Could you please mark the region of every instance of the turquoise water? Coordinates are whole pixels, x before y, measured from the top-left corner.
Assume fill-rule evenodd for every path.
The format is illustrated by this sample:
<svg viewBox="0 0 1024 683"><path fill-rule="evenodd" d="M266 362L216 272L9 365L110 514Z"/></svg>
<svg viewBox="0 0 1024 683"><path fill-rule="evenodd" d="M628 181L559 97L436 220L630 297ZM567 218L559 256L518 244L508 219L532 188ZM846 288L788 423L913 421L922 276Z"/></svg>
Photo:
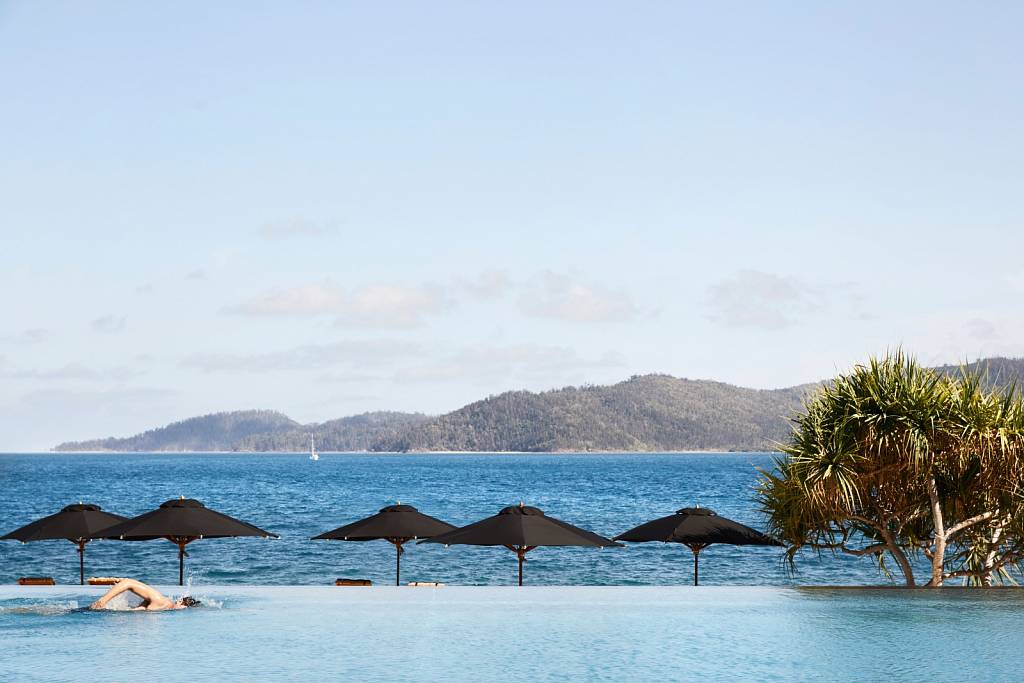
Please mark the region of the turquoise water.
<svg viewBox="0 0 1024 683"><path fill-rule="evenodd" d="M513 587L375 588L210 586L193 592L215 606L161 613L73 611L101 594L99 589L0 587L0 679L14 681L219 681L223 680L490 681L714 681L737 680L780 681L1020 681L1024 592L1012 589L991 591L868 589L861 590L723 587Z"/></svg>
<svg viewBox="0 0 1024 683"><path fill-rule="evenodd" d="M470 455L326 454L315 464L302 454L102 454L0 455L0 528L4 533L80 499L131 517L181 494L280 534L280 540L238 539L203 540L189 545L188 571L193 584L330 584L338 577L367 578L378 584L393 582L394 550L385 542L354 543L308 540L312 536L370 514L399 500L460 526L522 500L568 522L611 536L649 519L698 504L755 527L763 526L753 494L758 468L771 466L768 454ZM533 585L676 585L691 582L692 556L684 546L641 543L624 549L539 549L528 555L526 582ZM779 548L711 546L701 554L701 581L706 585L888 584L869 558L803 556L795 576L786 572ZM515 557L505 549L412 545L403 557L403 579L466 585L503 585L515 581ZM159 540L139 543L108 541L90 543L87 554L88 575L132 576L157 584L177 583L176 548ZM0 583L11 583L21 575L50 575L62 583L78 583L77 556L71 543L54 541L25 544L0 541Z"/></svg>

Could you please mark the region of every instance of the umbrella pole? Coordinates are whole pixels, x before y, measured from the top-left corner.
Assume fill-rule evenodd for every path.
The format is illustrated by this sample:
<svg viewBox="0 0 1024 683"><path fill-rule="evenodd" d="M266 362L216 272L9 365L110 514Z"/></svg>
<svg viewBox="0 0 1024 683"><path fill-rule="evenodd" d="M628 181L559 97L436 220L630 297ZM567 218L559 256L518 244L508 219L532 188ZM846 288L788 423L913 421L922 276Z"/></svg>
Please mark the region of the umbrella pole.
<svg viewBox="0 0 1024 683"><path fill-rule="evenodd" d="M84 560L85 544L87 541L79 539L77 542L78 548L78 553L80 557L80 585L84 585Z"/></svg>
<svg viewBox="0 0 1024 683"><path fill-rule="evenodd" d="M699 552L708 544L686 544L692 550L694 559L694 586L699 586Z"/></svg>
<svg viewBox="0 0 1024 683"><path fill-rule="evenodd" d="M184 559L186 555L185 546L194 539L190 537L171 537L170 540L178 545L179 551L179 586L184 586Z"/></svg>
<svg viewBox="0 0 1024 683"><path fill-rule="evenodd" d="M385 539L396 547L396 564L395 585L400 587L400 569L401 555L404 553L403 544L409 540L408 538L390 538Z"/></svg>
<svg viewBox="0 0 1024 683"><path fill-rule="evenodd" d="M538 546L525 546L519 545L515 546L509 545L505 546L517 554L518 562L518 585L523 587L523 568L526 553L536 548Z"/></svg>
<svg viewBox="0 0 1024 683"><path fill-rule="evenodd" d="M188 537L178 536L164 536L165 539L177 545L179 550L179 586L184 585L184 567L185 547L187 543L194 539Z"/></svg>
<svg viewBox="0 0 1024 683"><path fill-rule="evenodd" d="M395 542L396 554L396 581L395 585L400 587L400 563L402 551L402 546L401 542Z"/></svg>

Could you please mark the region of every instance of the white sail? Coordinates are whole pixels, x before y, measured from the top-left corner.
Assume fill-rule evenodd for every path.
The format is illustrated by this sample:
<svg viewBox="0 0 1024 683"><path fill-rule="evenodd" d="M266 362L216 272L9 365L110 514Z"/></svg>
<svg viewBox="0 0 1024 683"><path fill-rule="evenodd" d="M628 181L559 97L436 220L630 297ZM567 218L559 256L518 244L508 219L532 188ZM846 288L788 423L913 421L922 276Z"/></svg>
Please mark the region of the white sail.
<svg viewBox="0 0 1024 683"><path fill-rule="evenodd" d="M311 434L311 440L310 453L309 460L315 461L319 460L319 455L316 450L314 437Z"/></svg>

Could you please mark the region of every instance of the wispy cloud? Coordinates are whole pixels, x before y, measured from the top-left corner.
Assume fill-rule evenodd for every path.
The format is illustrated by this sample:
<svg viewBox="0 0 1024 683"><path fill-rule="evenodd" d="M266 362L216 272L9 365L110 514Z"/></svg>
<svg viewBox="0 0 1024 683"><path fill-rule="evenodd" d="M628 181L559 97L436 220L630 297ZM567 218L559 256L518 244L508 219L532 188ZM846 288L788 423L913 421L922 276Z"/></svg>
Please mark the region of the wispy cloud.
<svg viewBox="0 0 1024 683"><path fill-rule="evenodd" d="M126 318L123 316L119 317L112 315L105 315L93 320L90 325L94 331L111 334L120 332L124 330L126 326Z"/></svg>
<svg viewBox="0 0 1024 683"><path fill-rule="evenodd" d="M395 328L412 327L422 324L428 315L439 313L451 305L442 288L431 286L409 286L397 284L373 284L349 290L330 281L287 289L271 290L227 311L259 316L330 315L336 316L338 323L346 326Z"/></svg>
<svg viewBox="0 0 1024 683"><path fill-rule="evenodd" d="M967 321L964 326L969 337L981 340L992 340L998 337L997 329L995 325L991 320L980 318L974 318Z"/></svg>
<svg viewBox="0 0 1024 683"><path fill-rule="evenodd" d="M46 369L32 369L12 370L0 373L8 378L47 381L85 380L97 382L115 381L119 382L134 378L142 374L139 370L125 366L106 368L91 367L79 362L72 362L56 368Z"/></svg>
<svg viewBox="0 0 1024 683"><path fill-rule="evenodd" d="M261 236L267 239L283 239L299 237L316 237L325 234L326 230L321 226L308 220L300 219L294 219L285 221L272 222L265 224L261 227L259 232Z"/></svg>
<svg viewBox="0 0 1024 683"><path fill-rule="evenodd" d="M101 437L106 435L135 433L166 421L167 415L181 412L183 406L175 406L177 393L166 389L113 386L109 387L70 388L47 385L24 394L0 397L0 432L7 435L3 448L34 450L50 448L60 441ZM52 419L55 414L61 416L59 420Z"/></svg>
<svg viewBox="0 0 1024 683"><path fill-rule="evenodd" d="M428 382L470 379L478 381L508 378L530 381L542 380L548 383L556 383L582 370L623 367L626 363L620 353L607 352L597 357L590 358L582 357L574 350L568 347L531 344L501 345L485 345L467 347L440 361L406 367L396 372L395 379L399 381Z"/></svg>
<svg viewBox="0 0 1024 683"><path fill-rule="evenodd" d="M347 366L353 368L363 368L414 356L421 350L416 343L385 339L381 340L355 340L315 345L307 345L272 352L240 354L236 353L198 353L187 356L181 362L182 367L194 369L207 373L268 373L284 371L305 371L322 370L339 366Z"/></svg>
<svg viewBox="0 0 1024 683"><path fill-rule="evenodd" d="M475 279L461 280L460 288L474 298L485 300L493 300L503 296L512 288L513 283L507 272L500 270L489 270L481 272Z"/></svg>
<svg viewBox="0 0 1024 683"><path fill-rule="evenodd" d="M41 343L51 337L51 331L43 328L30 328L14 334L0 336L0 342L14 344L23 344L28 345Z"/></svg>
<svg viewBox="0 0 1024 683"><path fill-rule="evenodd" d="M317 378L317 382L336 384L361 384L380 381L387 378L384 376L371 374L363 372L354 371L352 372L329 372L321 374Z"/></svg>
<svg viewBox="0 0 1024 683"><path fill-rule="evenodd" d="M186 274L185 278L188 280L204 280L207 278L207 274L206 270L201 268L197 268L190 271Z"/></svg>
<svg viewBox="0 0 1024 683"><path fill-rule="evenodd" d="M795 324L806 314L821 310L824 304L823 289L801 283L796 279L756 270L743 270L709 288L711 319L730 327L751 327L771 330L784 328Z"/></svg>
<svg viewBox="0 0 1024 683"><path fill-rule="evenodd" d="M567 275L545 272L523 292L520 301L520 309L528 315L574 322L602 322L631 320L639 311L625 292L608 289L599 285L584 282Z"/></svg>

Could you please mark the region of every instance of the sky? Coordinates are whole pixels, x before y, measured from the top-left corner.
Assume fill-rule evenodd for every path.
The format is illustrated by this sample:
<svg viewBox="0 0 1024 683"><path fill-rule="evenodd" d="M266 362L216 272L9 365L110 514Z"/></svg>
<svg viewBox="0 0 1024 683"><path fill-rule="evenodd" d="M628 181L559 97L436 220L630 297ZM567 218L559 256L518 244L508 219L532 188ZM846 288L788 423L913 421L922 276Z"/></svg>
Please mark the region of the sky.
<svg viewBox="0 0 1024 683"><path fill-rule="evenodd" d="M1024 6L1019 3L582 3L202 3L0 2L0 450L44 450L63 440L130 434L186 417L222 410L271 407L305 423L380 409L441 413L500 391L611 383L651 371L768 389L819 380L897 346L933 365L995 355L1024 356L1024 82Z"/></svg>

